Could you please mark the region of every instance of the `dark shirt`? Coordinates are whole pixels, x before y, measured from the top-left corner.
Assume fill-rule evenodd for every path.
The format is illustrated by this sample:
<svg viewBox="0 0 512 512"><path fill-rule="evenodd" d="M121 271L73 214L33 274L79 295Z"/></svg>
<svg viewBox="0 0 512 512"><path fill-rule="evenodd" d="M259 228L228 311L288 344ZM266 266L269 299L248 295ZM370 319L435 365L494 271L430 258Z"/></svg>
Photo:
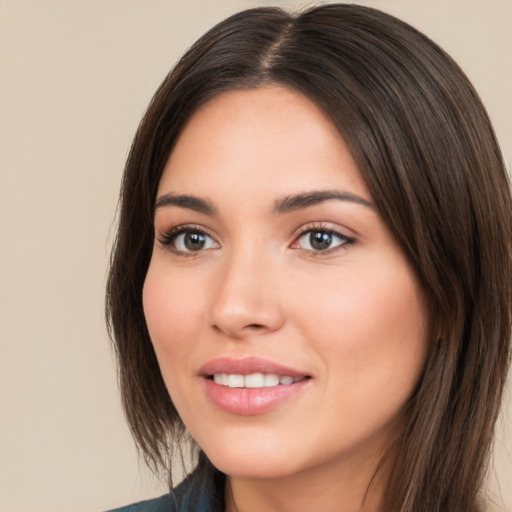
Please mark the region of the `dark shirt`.
<svg viewBox="0 0 512 512"><path fill-rule="evenodd" d="M109 512L223 512L224 506L215 505L218 501L219 496L214 496L219 489L219 484L215 489L213 479L205 479L205 475L199 476L197 471L189 476L179 485L169 493L158 498L140 502L123 507L108 511Z"/></svg>

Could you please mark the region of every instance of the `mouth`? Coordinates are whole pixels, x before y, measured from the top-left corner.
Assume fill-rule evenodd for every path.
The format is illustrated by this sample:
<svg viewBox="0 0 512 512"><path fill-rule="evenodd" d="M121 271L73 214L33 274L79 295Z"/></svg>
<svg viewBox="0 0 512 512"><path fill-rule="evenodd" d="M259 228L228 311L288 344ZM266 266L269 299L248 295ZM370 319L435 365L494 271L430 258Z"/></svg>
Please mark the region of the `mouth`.
<svg viewBox="0 0 512 512"><path fill-rule="evenodd" d="M205 392L210 401L217 407L230 414L243 415L255 415L269 412L290 403L305 392L309 387L312 376L302 371L272 361L252 357L243 359L223 358L215 359L209 362L201 368L200 375L203 380Z"/></svg>
<svg viewBox="0 0 512 512"><path fill-rule="evenodd" d="M309 378L308 376L294 377L287 375L280 375L273 373L261 373L258 372L245 375L225 373L216 373L207 377L212 380L217 384L231 388L242 388L252 389L273 387L281 385L290 385Z"/></svg>

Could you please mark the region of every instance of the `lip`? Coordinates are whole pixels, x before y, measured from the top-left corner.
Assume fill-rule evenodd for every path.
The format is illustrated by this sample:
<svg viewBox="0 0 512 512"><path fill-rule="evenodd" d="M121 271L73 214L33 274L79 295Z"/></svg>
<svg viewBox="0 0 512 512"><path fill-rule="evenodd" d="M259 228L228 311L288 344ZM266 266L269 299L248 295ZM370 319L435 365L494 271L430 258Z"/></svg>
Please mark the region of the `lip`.
<svg viewBox="0 0 512 512"><path fill-rule="evenodd" d="M211 360L201 367L199 371L200 375L208 377L214 374L220 373L224 373L244 375L248 375L254 373L271 373L290 376L294 378L306 377L310 376L308 373L273 361L255 357L248 357L240 359L226 357Z"/></svg>
<svg viewBox="0 0 512 512"><path fill-rule="evenodd" d="M199 372L202 379L206 394L210 401L225 412L240 415L253 415L266 413L275 409L296 397L309 387L311 377L308 373L268 360L252 357L242 359L226 358L214 359L202 366ZM223 373L246 375L257 373L270 373L289 376L295 378L306 377L296 383L260 388L231 388L217 384L211 379L212 374Z"/></svg>

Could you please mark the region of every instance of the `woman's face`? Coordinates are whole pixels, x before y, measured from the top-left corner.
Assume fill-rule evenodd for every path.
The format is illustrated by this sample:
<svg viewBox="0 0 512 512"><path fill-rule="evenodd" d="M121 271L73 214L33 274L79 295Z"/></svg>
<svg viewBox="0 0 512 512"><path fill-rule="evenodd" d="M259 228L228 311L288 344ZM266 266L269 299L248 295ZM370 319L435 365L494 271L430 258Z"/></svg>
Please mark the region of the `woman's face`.
<svg viewBox="0 0 512 512"><path fill-rule="evenodd" d="M321 111L303 95L275 85L248 91L223 92L198 110L186 125L167 163L159 186L155 217L156 238L143 296L147 324L164 379L176 409L194 438L217 467L231 476L275 478L323 468L351 473L359 467L373 467L398 431L403 407L414 391L425 362L425 303L413 270L375 208L367 188L342 138Z"/></svg>

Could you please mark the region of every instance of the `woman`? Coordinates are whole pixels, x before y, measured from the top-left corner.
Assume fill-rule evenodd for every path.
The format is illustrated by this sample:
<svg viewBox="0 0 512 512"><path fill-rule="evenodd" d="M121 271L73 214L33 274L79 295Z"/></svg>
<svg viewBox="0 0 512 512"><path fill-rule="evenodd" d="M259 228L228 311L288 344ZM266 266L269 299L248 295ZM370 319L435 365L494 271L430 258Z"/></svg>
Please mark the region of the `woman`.
<svg viewBox="0 0 512 512"><path fill-rule="evenodd" d="M234 511L475 511L483 509L480 491L510 358L512 276L512 215L509 183L491 125L475 91L457 65L430 40L406 24L377 10L355 5L323 5L293 17L279 9L263 8L242 12L217 25L194 45L159 87L138 130L127 163L123 183L119 226L108 286L107 313L118 357L124 406L135 440L149 464L169 472L174 454L185 439L197 448L197 469L170 495L125 510Z"/></svg>

